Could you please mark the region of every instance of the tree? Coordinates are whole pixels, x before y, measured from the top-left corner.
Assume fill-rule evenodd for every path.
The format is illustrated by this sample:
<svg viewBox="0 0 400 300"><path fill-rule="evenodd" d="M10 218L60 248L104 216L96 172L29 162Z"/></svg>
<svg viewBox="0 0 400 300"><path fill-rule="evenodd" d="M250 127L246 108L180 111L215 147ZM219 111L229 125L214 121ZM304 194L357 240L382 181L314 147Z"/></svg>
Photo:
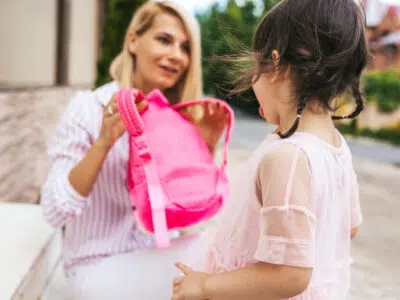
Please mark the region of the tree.
<svg viewBox="0 0 400 300"><path fill-rule="evenodd" d="M238 6L235 0L229 0L224 10L216 4L203 14L198 16L201 28L202 40L203 68L205 92L207 93L229 101L230 103L253 113L258 112L258 104L250 101L243 101L244 98L249 100L254 99L254 95L251 90L235 97L227 99L227 91L232 87L229 83L235 79L235 74L229 64L220 57L236 55L243 50L251 50L254 32L262 16L256 15L254 1L248 0L242 6ZM280 0L264 0L264 12L270 9Z"/></svg>
<svg viewBox="0 0 400 300"><path fill-rule="evenodd" d="M105 2L105 6L104 8L105 12L104 35L101 48L102 56L101 60L97 63L97 74L96 87L111 80L108 70L111 63L115 56L121 51L127 28L134 13L146 0L109 0Z"/></svg>
<svg viewBox="0 0 400 300"><path fill-rule="evenodd" d="M222 57L237 54L238 47L250 48L252 39L253 31L258 19L254 14L254 5L251 1L247 1L243 7L239 7L235 0L230 0L227 5L224 11L216 4L212 6L210 10L203 15L198 16L200 22L202 38L202 52L204 59L203 65L205 86L205 93L212 94L222 97L224 94L222 87L226 87L226 83L233 79L230 71L225 62L218 60Z"/></svg>
<svg viewBox="0 0 400 300"><path fill-rule="evenodd" d="M240 7L235 0L229 0L226 6L222 7L217 4L210 7L207 11L200 15L197 15L201 28L203 63L203 73L205 93L216 96L223 99L227 99L227 92L231 87L229 83L235 79L235 74L229 64L218 58L226 56L236 55L242 49L251 49L254 32L261 16L256 14L253 1L248 0ZM102 59L97 63L98 75L96 83L97 86L109 81L110 79L108 71L112 59L120 52L122 47L126 29L131 19L133 12L147 0L107 0L105 6L105 13L104 36L102 43ZM248 101L243 101L243 98L248 99L253 99L252 89L242 95L228 99L232 104L254 113L258 110L258 105ZM265 12L272 8L280 0L263 0Z"/></svg>
<svg viewBox="0 0 400 300"><path fill-rule="evenodd" d="M267 12L275 6L280 0L263 0L264 8L264 13Z"/></svg>

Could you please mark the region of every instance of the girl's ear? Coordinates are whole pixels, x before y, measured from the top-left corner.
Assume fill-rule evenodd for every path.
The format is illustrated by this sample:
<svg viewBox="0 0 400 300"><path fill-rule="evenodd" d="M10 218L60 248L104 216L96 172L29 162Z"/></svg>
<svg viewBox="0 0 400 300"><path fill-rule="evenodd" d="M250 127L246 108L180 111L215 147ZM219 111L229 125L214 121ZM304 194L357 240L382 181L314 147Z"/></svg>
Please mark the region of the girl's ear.
<svg viewBox="0 0 400 300"><path fill-rule="evenodd" d="M280 55L278 51L277 50L273 50L271 55L272 57L273 62L274 66L274 71L278 71L277 70L279 67L280 59Z"/></svg>
<svg viewBox="0 0 400 300"><path fill-rule="evenodd" d="M280 75L280 67L279 69L280 63L280 55L278 51L277 50L273 50L271 55L273 63L273 75L271 79L271 82L274 82L278 80Z"/></svg>

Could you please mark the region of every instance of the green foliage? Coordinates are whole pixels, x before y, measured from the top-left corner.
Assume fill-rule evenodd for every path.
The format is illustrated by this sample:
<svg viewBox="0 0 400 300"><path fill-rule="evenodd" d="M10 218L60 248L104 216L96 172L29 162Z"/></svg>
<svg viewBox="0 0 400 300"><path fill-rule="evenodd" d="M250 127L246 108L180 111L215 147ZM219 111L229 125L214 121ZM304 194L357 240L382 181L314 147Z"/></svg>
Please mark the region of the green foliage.
<svg viewBox="0 0 400 300"><path fill-rule="evenodd" d="M218 61L219 57L236 54L234 47L241 44L246 45L250 45L251 41L252 33L253 28L257 19L253 12L254 10L254 4L248 1L243 8L239 7L234 0L229 0L226 10L221 10L217 4L213 5L210 10L203 15L198 16L201 27L203 64L205 92L211 94L220 95L221 91L218 87L232 80L230 72L226 66L226 62ZM246 23L244 18L246 16Z"/></svg>
<svg viewBox="0 0 400 300"><path fill-rule="evenodd" d="M362 83L366 100L370 102L376 102L380 110L387 113L391 112L400 107L400 73L398 70L388 69L389 70L377 71L369 71L362 77ZM357 136L368 137L389 142L396 145L400 145L400 122L398 122L396 126L391 126L379 129L367 129L369 128L362 129L358 128L356 120L352 120L350 124L346 125L339 125L339 129L342 133Z"/></svg>
<svg viewBox="0 0 400 300"><path fill-rule="evenodd" d="M371 71L365 74L363 78L363 84L364 88L365 96L368 101L373 101L377 102L380 109L384 112L391 112L397 109L400 105L400 72L397 70L388 69L390 70L378 71Z"/></svg>
<svg viewBox="0 0 400 300"><path fill-rule="evenodd" d="M117 54L121 51L126 31L127 28L135 10L147 0L106 0L105 15L106 16L104 30L104 36L101 49L102 53L102 57L97 66L97 72L96 87L111 80L108 70L111 63Z"/></svg>
<svg viewBox="0 0 400 300"><path fill-rule="evenodd" d="M264 13L268 11L274 7L280 0L263 0L264 8Z"/></svg>
<svg viewBox="0 0 400 300"><path fill-rule="evenodd" d="M339 131L343 134L348 134L354 136L367 137L383 141L388 142L395 145L400 145L400 122L397 127L383 128L374 130L365 128L366 129L358 129L356 120L352 120L351 124L346 125L342 124L338 126Z"/></svg>
<svg viewBox="0 0 400 300"><path fill-rule="evenodd" d="M364 136L366 136L389 142L396 145L400 145L400 128L383 128L376 130L364 129L361 134Z"/></svg>
<svg viewBox="0 0 400 300"><path fill-rule="evenodd" d="M251 49L254 32L264 13L257 15L253 1L247 0L243 6L238 6L235 0L229 0L225 9L223 9L216 4L203 14L198 16L201 28L202 40L203 68L205 93L224 98L227 93L226 89L232 88L229 83L236 79L233 66L226 62L221 57L231 56L236 55ZM248 92L241 96L236 97L232 102L244 109L256 113L258 110L258 104L254 102L243 101L243 98L252 98L252 93ZM264 0L265 12L278 2L278 0Z"/></svg>
<svg viewBox="0 0 400 300"><path fill-rule="evenodd" d="M235 79L235 75L229 63L217 59L224 56L236 55L243 50L250 50L255 29L265 11L267 11L276 4L280 0L263 0L265 10L257 14L255 4L250 0L246 1L243 6L238 6L235 0L229 0L226 7L221 7L216 4L202 14L197 16L199 20L201 28L202 44L203 66L203 73L205 93L223 98L225 98L226 92L225 88L230 89L229 82ZM102 57L97 66L98 74L96 82L96 87L110 80L108 72L110 64L113 59L121 50L126 30L133 13L146 0L106 0L105 12L106 17L104 29L104 37L102 43ZM253 93L249 92L243 95L239 98L233 99L233 103L244 109L249 110L253 113L256 113L258 109L258 104L244 101L243 98L251 98Z"/></svg>

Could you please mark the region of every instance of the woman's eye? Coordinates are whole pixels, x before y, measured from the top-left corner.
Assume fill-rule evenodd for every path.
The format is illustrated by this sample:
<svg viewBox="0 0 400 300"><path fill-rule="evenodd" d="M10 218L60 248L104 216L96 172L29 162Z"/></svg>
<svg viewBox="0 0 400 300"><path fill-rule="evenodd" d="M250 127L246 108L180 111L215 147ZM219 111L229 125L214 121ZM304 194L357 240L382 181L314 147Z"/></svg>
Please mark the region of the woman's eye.
<svg viewBox="0 0 400 300"><path fill-rule="evenodd" d="M186 53L190 53L190 46L186 44L184 45L182 45L182 50Z"/></svg>
<svg viewBox="0 0 400 300"><path fill-rule="evenodd" d="M156 38L162 43L164 44L168 44L169 43L169 39L168 39L165 37L160 37Z"/></svg>

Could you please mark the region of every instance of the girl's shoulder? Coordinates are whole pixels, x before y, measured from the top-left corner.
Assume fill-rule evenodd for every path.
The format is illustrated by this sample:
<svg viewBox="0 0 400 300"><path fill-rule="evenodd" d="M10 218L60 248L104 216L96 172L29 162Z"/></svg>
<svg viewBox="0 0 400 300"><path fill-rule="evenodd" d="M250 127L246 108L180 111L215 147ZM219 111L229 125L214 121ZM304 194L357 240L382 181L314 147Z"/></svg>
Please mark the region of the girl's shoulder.
<svg viewBox="0 0 400 300"><path fill-rule="evenodd" d="M336 146L332 145L316 136L305 132L297 132L292 136L286 139L282 139L276 134L270 134L261 146L263 154L260 158L260 161L267 156L274 156L274 158L279 158L280 160L289 159L299 150L300 150L302 156L306 158L311 168L316 170L325 167L329 167L330 162L340 161L349 165L352 165L352 155L349 147L346 141L340 132L336 131L340 140L340 145Z"/></svg>
<svg viewBox="0 0 400 300"><path fill-rule="evenodd" d="M330 153L334 155L351 155L349 147L345 139L341 133L337 129L336 132L340 143L337 147L320 138L310 133L304 132L297 132L290 137L286 139L282 139L276 134L271 134L267 137L266 142L264 147L268 150L281 147L285 148L285 144L291 144L301 149L309 155L316 155L320 156L321 152Z"/></svg>

